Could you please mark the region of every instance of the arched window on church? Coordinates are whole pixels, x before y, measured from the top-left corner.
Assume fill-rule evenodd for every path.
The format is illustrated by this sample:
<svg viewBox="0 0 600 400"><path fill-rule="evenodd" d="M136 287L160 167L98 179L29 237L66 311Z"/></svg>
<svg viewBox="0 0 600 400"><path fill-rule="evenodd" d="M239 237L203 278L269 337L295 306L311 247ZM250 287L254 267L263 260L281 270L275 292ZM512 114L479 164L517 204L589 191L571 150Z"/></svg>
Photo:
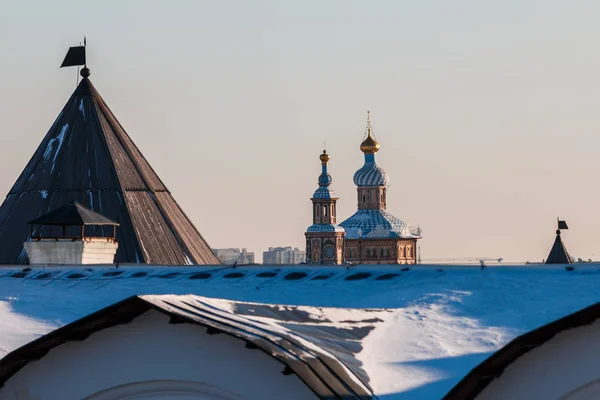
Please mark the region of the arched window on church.
<svg viewBox="0 0 600 400"><path fill-rule="evenodd" d="M318 219L320 216L320 206L321 205L317 204L315 206L315 214Z"/></svg>
<svg viewBox="0 0 600 400"><path fill-rule="evenodd" d="M382 247L380 250L380 257L383 258L384 256L384 250Z"/></svg>
<svg viewBox="0 0 600 400"><path fill-rule="evenodd" d="M323 216L326 217L327 217L327 206L325 203L323 206Z"/></svg>

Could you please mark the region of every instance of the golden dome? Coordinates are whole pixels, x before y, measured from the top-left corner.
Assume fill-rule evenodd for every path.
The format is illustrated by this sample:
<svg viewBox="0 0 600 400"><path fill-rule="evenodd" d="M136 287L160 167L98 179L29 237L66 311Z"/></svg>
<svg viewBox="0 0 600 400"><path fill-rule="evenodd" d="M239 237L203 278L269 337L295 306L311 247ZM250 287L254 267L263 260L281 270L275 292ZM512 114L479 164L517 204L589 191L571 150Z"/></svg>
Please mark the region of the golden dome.
<svg viewBox="0 0 600 400"><path fill-rule="evenodd" d="M360 148L363 153L368 154L374 154L379 150L380 146L378 142L372 137L372 130L370 118L370 111L367 111L367 131L368 135L366 139L362 142Z"/></svg>
<svg viewBox="0 0 600 400"><path fill-rule="evenodd" d="M323 152L319 157L322 163L326 163L330 160L330 156L326 153L326 150L323 150Z"/></svg>
<svg viewBox="0 0 600 400"><path fill-rule="evenodd" d="M360 148L363 153L368 154L373 154L377 152L379 150L380 146L378 142L372 137L370 131L369 132L368 137L361 143Z"/></svg>

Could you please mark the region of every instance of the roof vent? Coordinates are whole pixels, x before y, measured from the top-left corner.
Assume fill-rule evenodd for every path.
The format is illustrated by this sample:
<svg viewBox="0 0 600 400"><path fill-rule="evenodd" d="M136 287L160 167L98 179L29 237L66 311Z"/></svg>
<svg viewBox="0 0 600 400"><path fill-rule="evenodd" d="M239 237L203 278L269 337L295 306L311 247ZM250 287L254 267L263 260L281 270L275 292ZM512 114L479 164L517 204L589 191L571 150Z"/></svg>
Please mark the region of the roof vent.
<svg viewBox="0 0 600 400"><path fill-rule="evenodd" d="M77 202L71 202L49 213L39 217L29 222L31 226L31 241L24 242L24 247L31 264L113 264L118 245L115 239L117 223L92 210ZM37 226L40 234L35 235ZM56 228L62 226L62 233ZM44 230L50 234L44 237Z"/></svg>

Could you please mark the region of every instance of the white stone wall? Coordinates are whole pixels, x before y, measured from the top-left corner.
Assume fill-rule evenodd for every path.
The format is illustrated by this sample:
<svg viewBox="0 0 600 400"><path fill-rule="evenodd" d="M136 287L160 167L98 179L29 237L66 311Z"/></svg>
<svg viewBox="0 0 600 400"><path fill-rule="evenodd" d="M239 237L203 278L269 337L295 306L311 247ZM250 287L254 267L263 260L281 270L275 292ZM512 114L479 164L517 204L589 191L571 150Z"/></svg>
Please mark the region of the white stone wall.
<svg viewBox="0 0 600 400"><path fill-rule="evenodd" d="M83 240L61 239L53 239L25 242L24 246L31 264L113 264L115 255L118 248L118 243L104 238L87 238Z"/></svg>

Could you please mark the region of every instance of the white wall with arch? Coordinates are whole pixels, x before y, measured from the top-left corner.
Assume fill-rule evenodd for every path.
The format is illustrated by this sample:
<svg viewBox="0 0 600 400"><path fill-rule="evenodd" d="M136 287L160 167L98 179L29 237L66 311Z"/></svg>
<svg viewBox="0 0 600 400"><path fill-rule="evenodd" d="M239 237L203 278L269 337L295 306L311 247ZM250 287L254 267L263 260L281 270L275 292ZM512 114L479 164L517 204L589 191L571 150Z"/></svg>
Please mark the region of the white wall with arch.
<svg viewBox="0 0 600 400"><path fill-rule="evenodd" d="M246 348L244 341L223 333L210 335L204 327L191 324L170 324L167 316L157 311L149 310L128 324L118 325L95 333L82 341L66 343L55 348L39 360L29 363L9 379L0 391L0 400L114 400L119 399L152 400L209 400L316 399L317 397L295 374L283 375L284 365L260 350Z"/></svg>
<svg viewBox="0 0 600 400"><path fill-rule="evenodd" d="M596 322L590 325L585 325L563 331L558 334L548 341L521 356L509 365L499 377L493 381L476 397L478 400L533 399L587 400L600 398L600 323Z"/></svg>

